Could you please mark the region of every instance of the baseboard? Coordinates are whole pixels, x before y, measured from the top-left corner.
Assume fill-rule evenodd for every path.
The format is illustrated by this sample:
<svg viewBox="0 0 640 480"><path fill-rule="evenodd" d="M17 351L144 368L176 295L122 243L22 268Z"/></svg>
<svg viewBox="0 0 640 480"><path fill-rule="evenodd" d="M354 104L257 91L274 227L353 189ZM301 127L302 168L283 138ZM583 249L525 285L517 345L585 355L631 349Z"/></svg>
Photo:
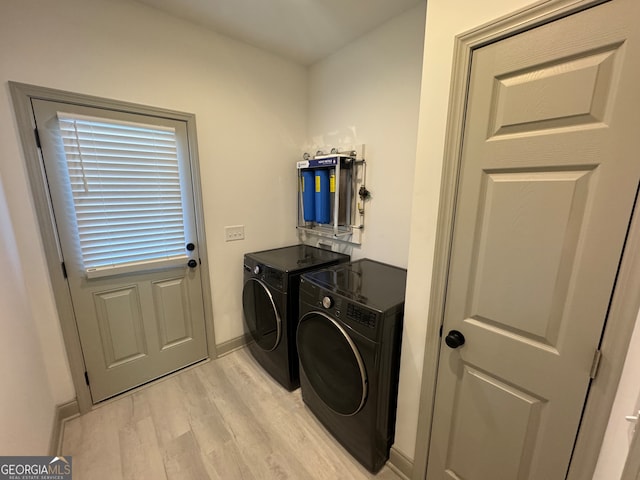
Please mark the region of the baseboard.
<svg viewBox="0 0 640 480"><path fill-rule="evenodd" d="M390 456L388 461L387 466L403 480L410 480L412 474L413 468L413 461L405 455L398 450L392 447L390 451Z"/></svg>
<svg viewBox="0 0 640 480"><path fill-rule="evenodd" d="M79 415L80 411L78 400L75 399L62 405L57 405L55 409L53 425L49 445L49 454L52 456L56 456L60 453L64 422Z"/></svg>
<svg viewBox="0 0 640 480"><path fill-rule="evenodd" d="M243 347L251 340L249 334L243 334L243 335L222 343L216 345L217 358L221 357L233 351Z"/></svg>

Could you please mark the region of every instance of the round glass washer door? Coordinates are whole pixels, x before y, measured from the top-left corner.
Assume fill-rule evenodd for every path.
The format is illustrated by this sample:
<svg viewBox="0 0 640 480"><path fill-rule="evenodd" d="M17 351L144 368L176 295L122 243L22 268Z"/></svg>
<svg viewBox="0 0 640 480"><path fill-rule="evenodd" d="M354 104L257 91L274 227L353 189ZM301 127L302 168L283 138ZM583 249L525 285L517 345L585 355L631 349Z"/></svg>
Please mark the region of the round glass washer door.
<svg viewBox="0 0 640 480"><path fill-rule="evenodd" d="M250 278L245 284L243 288L243 309L245 322L250 334L257 345L262 349L266 351L271 351L275 349L280 341L282 324L281 319L271 293L267 285L257 278Z"/></svg>
<svg viewBox="0 0 640 480"><path fill-rule="evenodd" d="M297 345L300 363L309 382L314 391L327 406L336 413L346 416L354 415L360 411L365 403L368 391L368 382L366 372L362 358L355 344L346 331L339 323L329 316L321 312L309 312L300 319L297 332Z"/></svg>

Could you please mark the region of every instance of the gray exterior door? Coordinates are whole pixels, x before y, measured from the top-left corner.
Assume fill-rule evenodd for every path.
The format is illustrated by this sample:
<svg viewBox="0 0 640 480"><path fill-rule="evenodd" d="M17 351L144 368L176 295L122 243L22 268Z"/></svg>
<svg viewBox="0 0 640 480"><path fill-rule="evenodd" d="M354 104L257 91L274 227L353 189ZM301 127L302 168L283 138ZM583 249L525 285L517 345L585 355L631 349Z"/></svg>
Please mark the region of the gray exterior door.
<svg viewBox="0 0 640 480"><path fill-rule="evenodd" d="M199 264L186 122L34 99L32 103L50 192L52 211L56 223L92 398L95 403L203 359L207 357L202 288ZM145 139L122 140L127 135L120 132L129 127L133 130L167 134L169 141L154 140L150 146L134 146L135 141L144 145ZM115 134L90 131L99 130L101 121ZM83 131L83 120L89 125Z"/></svg>
<svg viewBox="0 0 640 480"><path fill-rule="evenodd" d="M640 31L637 27L640 3L630 0L616 0L481 48L473 52L447 292L427 479L504 480L550 480L565 479L590 382L592 365L602 334L640 178L640 114ZM460 332L466 340L461 344L452 331Z"/></svg>

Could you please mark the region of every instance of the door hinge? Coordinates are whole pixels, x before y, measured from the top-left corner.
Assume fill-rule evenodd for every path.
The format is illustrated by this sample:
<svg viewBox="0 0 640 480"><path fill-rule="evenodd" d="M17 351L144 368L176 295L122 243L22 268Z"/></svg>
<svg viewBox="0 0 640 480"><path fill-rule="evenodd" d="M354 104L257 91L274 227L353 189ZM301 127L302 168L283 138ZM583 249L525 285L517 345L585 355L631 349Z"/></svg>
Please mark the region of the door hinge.
<svg viewBox="0 0 640 480"><path fill-rule="evenodd" d="M89 386L90 384L88 373L89 372L85 371L84 374L86 385Z"/></svg>
<svg viewBox="0 0 640 480"><path fill-rule="evenodd" d="M594 354L594 356L590 372L590 377L591 379L595 379L597 375L600 363L601 357L602 357L601 350L597 349Z"/></svg>
<svg viewBox="0 0 640 480"><path fill-rule="evenodd" d="M34 130L34 134L37 148L41 149L41 143L38 129L36 127Z"/></svg>
<svg viewBox="0 0 640 480"><path fill-rule="evenodd" d="M62 262L61 265L63 275L66 280L68 278L67 273L66 266L64 262Z"/></svg>

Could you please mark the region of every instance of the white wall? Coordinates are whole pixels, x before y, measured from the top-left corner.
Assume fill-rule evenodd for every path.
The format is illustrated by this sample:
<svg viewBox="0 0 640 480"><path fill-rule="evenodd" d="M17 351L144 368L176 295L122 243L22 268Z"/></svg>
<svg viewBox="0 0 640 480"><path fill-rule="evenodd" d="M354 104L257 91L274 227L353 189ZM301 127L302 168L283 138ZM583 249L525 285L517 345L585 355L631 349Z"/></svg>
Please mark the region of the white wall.
<svg viewBox="0 0 640 480"><path fill-rule="evenodd" d="M411 191L415 159L425 11L425 4L420 4L310 67L308 133L311 153L316 152L316 147L364 144L367 163L367 187L371 192L371 199L366 203L365 226L361 245L350 252L353 259L366 257L403 267L407 267L411 204Z"/></svg>
<svg viewBox="0 0 640 480"><path fill-rule="evenodd" d="M625 420L625 416L637 414L640 407L640 351L640 315L639 313L630 342L620 382L610 416L609 421L594 474L593 480L604 480L619 479L622 473L629 450L629 446L633 435L634 425ZM640 424L636 427L640 429Z"/></svg>
<svg viewBox="0 0 640 480"><path fill-rule="evenodd" d="M407 294L405 309L405 328L399 397L403 402L398 411L398 429L407 433L396 441L396 447L413 459L422 371L434 249L448 104L454 41L456 35L513 12L534 2L527 0L487 0L480 2L471 2L467 0L428 0L420 110L416 166L412 202L411 232L409 253Z"/></svg>
<svg viewBox="0 0 640 480"><path fill-rule="evenodd" d="M371 192L371 200L366 203L365 225L361 246L350 250L353 259L366 257L403 267L407 266L408 256L413 177L414 173L424 34L425 4L420 4L311 67L310 75L308 132L311 152L322 146L345 146L364 143L367 163L367 187ZM395 446L407 455L412 456L416 424L400 423L396 427ZM420 378L398 397L398 417L402 418L409 397L412 417L417 418L417 402L411 402L413 395L419 392ZM405 323L404 342L414 335L415 325ZM410 364L403 361L401 376L414 377L413 372L405 373L403 368ZM407 355L404 343L401 358ZM422 329L418 327L418 331L424 340Z"/></svg>
<svg viewBox="0 0 640 480"><path fill-rule="evenodd" d="M243 334L240 294L242 283L242 255L246 252L296 242L295 219L296 178L292 165L306 136L307 69L257 49L168 16L152 8L124 0L24 0L0 4L0 150L0 175L4 179L6 202L11 219L3 219L2 233L15 236L18 251L12 253L23 273L36 334L22 335L15 323L2 322L2 337L6 339L21 334L23 350L17 351L12 363L20 363L41 349L54 402L58 405L75 397L47 273L7 85L9 80L194 113L196 117L208 247L210 258L216 340L218 344ZM246 240L229 243L223 241L224 225L245 224ZM24 317L20 304L11 303L1 311L4 318ZM21 375L11 377L20 389ZM41 345L24 345L38 338Z"/></svg>
<svg viewBox="0 0 640 480"><path fill-rule="evenodd" d="M0 398L0 423L2 427L0 438L0 452L4 455L47 455L51 429L53 422L55 404L42 353L38 346L39 342L34 316L25 286L16 243L12 230L5 198L2 175L0 175L0 273L0 361L0 383L2 387Z"/></svg>

